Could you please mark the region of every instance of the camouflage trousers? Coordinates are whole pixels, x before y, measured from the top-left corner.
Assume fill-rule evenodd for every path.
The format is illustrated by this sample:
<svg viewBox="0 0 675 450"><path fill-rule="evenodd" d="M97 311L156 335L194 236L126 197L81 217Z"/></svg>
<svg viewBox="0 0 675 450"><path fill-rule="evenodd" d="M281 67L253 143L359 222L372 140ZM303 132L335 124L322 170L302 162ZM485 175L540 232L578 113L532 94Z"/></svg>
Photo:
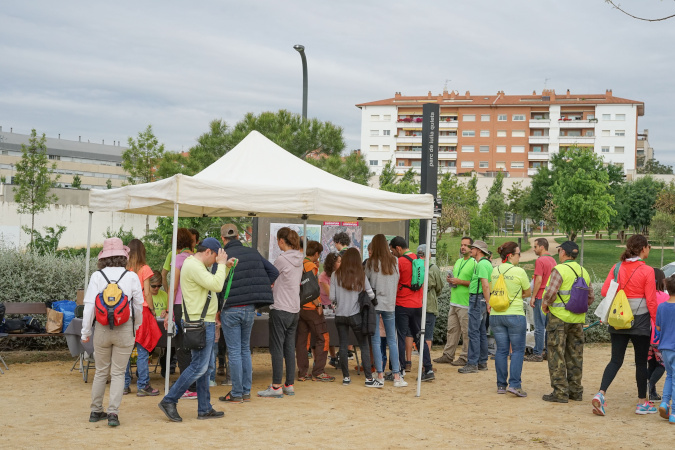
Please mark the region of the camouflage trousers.
<svg viewBox="0 0 675 450"><path fill-rule="evenodd" d="M584 340L583 323L566 323L549 312L547 327L548 365L553 395L559 398L580 397L583 393L583 388L581 384L582 377Z"/></svg>

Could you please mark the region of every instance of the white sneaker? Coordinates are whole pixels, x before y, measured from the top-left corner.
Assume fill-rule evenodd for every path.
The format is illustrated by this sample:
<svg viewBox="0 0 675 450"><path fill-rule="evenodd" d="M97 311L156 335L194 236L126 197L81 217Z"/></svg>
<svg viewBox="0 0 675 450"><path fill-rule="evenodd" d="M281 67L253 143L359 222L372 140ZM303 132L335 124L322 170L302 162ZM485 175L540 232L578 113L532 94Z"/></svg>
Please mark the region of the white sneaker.
<svg viewBox="0 0 675 450"><path fill-rule="evenodd" d="M350 377L344 377L343 380L343 385L348 385L352 382L351 381Z"/></svg>
<svg viewBox="0 0 675 450"><path fill-rule="evenodd" d="M402 378L399 379L394 381L394 387L407 387L408 385L408 383Z"/></svg>
<svg viewBox="0 0 675 450"><path fill-rule="evenodd" d="M384 385L381 381L376 378L371 378L373 379L368 379L364 382L366 387L377 388L382 388Z"/></svg>

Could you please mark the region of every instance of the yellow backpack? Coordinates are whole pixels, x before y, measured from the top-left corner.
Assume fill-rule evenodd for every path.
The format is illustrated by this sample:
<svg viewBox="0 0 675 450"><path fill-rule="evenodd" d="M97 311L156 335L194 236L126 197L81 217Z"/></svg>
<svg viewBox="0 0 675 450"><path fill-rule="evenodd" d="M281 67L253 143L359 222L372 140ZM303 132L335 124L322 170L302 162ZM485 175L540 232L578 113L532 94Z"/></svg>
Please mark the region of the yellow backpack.
<svg viewBox="0 0 675 450"><path fill-rule="evenodd" d="M508 309L513 301L509 299L509 293L505 281L504 274L513 268L513 266L503 273L498 268L499 276L494 285L490 295L489 303L491 308L498 312L503 312Z"/></svg>
<svg viewBox="0 0 675 450"><path fill-rule="evenodd" d="M618 290L612 303L609 311L608 320L608 324L617 330L622 329L628 329L632 328L634 321L634 315L627 297L623 288L628 284L628 282L637 269L631 275L631 276L621 289ZM615 270L615 278L618 283L618 270L620 263Z"/></svg>

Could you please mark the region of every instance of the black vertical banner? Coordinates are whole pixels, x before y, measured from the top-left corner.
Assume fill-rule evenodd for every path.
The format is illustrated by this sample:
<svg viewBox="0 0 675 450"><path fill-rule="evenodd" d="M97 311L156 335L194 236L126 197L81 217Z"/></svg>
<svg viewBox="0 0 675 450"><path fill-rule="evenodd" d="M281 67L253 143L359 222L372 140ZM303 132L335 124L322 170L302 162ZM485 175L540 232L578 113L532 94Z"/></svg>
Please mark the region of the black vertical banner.
<svg viewBox="0 0 675 450"><path fill-rule="evenodd" d="M438 148L440 107L438 104L428 103L423 105L422 139L421 170L421 194L427 193L432 194L435 199L437 195L438 161ZM435 218L432 223L432 233L431 240L430 257L435 261L436 249L436 224ZM426 221L421 219L420 224L419 244L426 244Z"/></svg>

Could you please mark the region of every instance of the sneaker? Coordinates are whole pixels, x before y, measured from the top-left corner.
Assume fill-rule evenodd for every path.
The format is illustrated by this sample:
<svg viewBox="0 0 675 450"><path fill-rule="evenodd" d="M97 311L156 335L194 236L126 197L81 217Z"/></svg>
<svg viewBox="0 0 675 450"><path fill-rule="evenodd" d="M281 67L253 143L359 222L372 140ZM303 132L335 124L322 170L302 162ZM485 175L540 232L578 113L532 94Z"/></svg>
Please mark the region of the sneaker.
<svg viewBox="0 0 675 450"><path fill-rule="evenodd" d="M384 387L384 385L381 381L376 378L369 378L371 379L366 379L365 384L366 387L376 388L380 388Z"/></svg>
<svg viewBox="0 0 675 450"><path fill-rule="evenodd" d="M421 381L425 382L428 381L432 381L435 379L435 375L432 369L428 371L423 373L421 377Z"/></svg>
<svg viewBox="0 0 675 450"><path fill-rule="evenodd" d="M228 403L243 403L243 397L233 397L231 392L229 392L224 396L219 397L219 401L225 402ZM250 393L249 396L250 398Z"/></svg>
<svg viewBox="0 0 675 450"><path fill-rule="evenodd" d="M442 356L433 360L433 362L443 364L452 364L453 360L454 359L445 354L442 355Z"/></svg>
<svg viewBox="0 0 675 450"><path fill-rule="evenodd" d="M271 398L283 398L284 393L280 387L274 388L271 384L266 390L262 391L258 391L257 395L260 397Z"/></svg>
<svg viewBox="0 0 675 450"><path fill-rule="evenodd" d="M662 402L659 407L659 413L662 418L667 419L668 419L670 414L670 410L669 406L666 402Z"/></svg>
<svg viewBox="0 0 675 450"><path fill-rule="evenodd" d="M197 399L198 396L196 392L191 391L187 390L181 397L181 399Z"/></svg>
<svg viewBox="0 0 675 450"><path fill-rule="evenodd" d="M468 364L463 367L459 369L458 368L458 372L463 374L472 373L478 373L478 367L474 365L470 365Z"/></svg>
<svg viewBox="0 0 675 450"><path fill-rule="evenodd" d="M669 423L671 424L675 424L675 414L671 414L669 418Z"/></svg>
<svg viewBox="0 0 675 450"><path fill-rule="evenodd" d="M93 422L92 423L100 421L108 418L108 414L104 412L91 412L90 415L89 422Z"/></svg>
<svg viewBox="0 0 675 450"><path fill-rule="evenodd" d="M218 386L217 382L214 380L209 380L209 387L214 387Z"/></svg>
<svg viewBox="0 0 675 450"><path fill-rule="evenodd" d="M455 366L463 367L463 366L467 365L467 361L463 359L459 359L450 363L450 365Z"/></svg>
<svg viewBox="0 0 675 450"><path fill-rule="evenodd" d="M201 420L220 418L224 417L225 413L221 411L217 411L213 409L212 408L209 412L205 413L198 413L198 419Z"/></svg>
<svg viewBox="0 0 675 450"><path fill-rule="evenodd" d="M661 401L662 399L662 398L658 393L655 388L654 388L650 390L649 396L649 400L652 401Z"/></svg>
<svg viewBox="0 0 675 450"><path fill-rule="evenodd" d="M335 381L335 377L331 376L330 376L324 372L324 373L321 374L317 376L310 378L314 381L328 382L332 382Z"/></svg>
<svg viewBox="0 0 675 450"><path fill-rule="evenodd" d="M488 370L488 366L487 363L483 363L485 364L478 364L477 369L480 371L486 371Z"/></svg>
<svg viewBox="0 0 675 450"><path fill-rule="evenodd" d="M543 362L543 356L541 355L529 354L531 355L527 355L524 357L524 361L531 362Z"/></svg>
<svg viewBox="0 0 675 450"><path fill-rule="evenodd" d="M249 402L251 401L251 397L250 393L246 394L243 394L243 398L242 396L244 402Z"/></svg>
<svg viewBox="0 0 675 450"><path fill-rule="evenodd" d="M107 415L108 421L108 426L115 427L120 425L119 419L117 414L111 413Z"/></svg>
<svg viewBox="0 0 675 450"><path fill-rule="evenodd" d="M338 359L333 357L330 357L329 364L330 365L335 368L337 369L338 367Z"/></svg>
<svg viewBox="0 0 675 450"><path fill-rule="evenodd" d="M307 381L311 381L312 380L312 376L309 374L305 373L304 375L298 375L297 380L301 382Z"/></svg>
<svg viewBox="0 0 675 450"><path fill-rule="evenodd" d="M570 400L566 397L561 397L557 396L553 393L549 394L547 394L542 396L542 400L549 402L566 403L570 402L568 401Z"/></svg>
<svg viewBox="0 0 675 450"><path fill-rule="evenodd" d="M604 395L602 393L598 392L592 400L593 409L593 413L600 416L605 416L606 414L605 409L606 403Z"/></svg>
<svg viewBox="0 0 675 450"><path fill-rule="evenodd" d="M506 386L498 386L497 390L497 394L505 394L506 392Z"/></svg>
<svg viewBox="0 0 675 450"><path fill-rule="evenodd" d="M408 385L408 383L402 378L397 379L399 380L394 380L394 387L398 388L399 387L407 387Z"/></svg>
<svg viewBox="0 0 675 450"><path fill-rule="evenodd" d="M648 401L645 402L645 403L637 405L635 413L639 415L653 414L657 413L657 409L652 402Z"/></svg>
<svg viewBox="0 0 675 450"><path fill-rule="evenodd" d="M151 385L147 385L147 386L143 388L139 388L137 391L137 397L152 396L156 396L160 394L159 390L152 388L152 386Z"/></svg>
<svg viewBox="0 0 675 450"><path fill-rule="evenodd" d="M231 386L232 384L231 377L227 376L225 380L222 381L221 385L226 386Z"/></svg>
<svg viewBox="0 0 675 450"><path fill-rule="evenodd" d="M125 386L123 390L123 395L127 395L131 393L130 387L129 386Z"/></svg>
<svg viewBox="0 0 675 450"><path fill-rule="evenodd" d="M396 381L393 372L387 372L384 377L384 380L387 381Z"/></svg>
<svg viewBox="0 0 675 450"><path fill-rule="evenodd" d="M353 360L354 358L354 354L350 349L348 352L348 358L349 360Z"/></svg>
<svg viewBox="0 0 675 450"><path fill-rule="evenodd" d="M343 380L342 384L344 385L348 385L352 382L351 381L350 377L344 377Z"/></svg>
<svg viewBox="0 0 675 450"><path fill-rule="evenodd" d="M284 385L282 388L283 395L284 394L290 396L294 396L295 394L293 385Z"/></svg>
<svg viewBox="0 0 675 450"><path fill-rule="evenodd" d="M527 397L527 393L520 388L516 388L510 387L506 389L507 392L514 395L518 397Z"/></svg>

